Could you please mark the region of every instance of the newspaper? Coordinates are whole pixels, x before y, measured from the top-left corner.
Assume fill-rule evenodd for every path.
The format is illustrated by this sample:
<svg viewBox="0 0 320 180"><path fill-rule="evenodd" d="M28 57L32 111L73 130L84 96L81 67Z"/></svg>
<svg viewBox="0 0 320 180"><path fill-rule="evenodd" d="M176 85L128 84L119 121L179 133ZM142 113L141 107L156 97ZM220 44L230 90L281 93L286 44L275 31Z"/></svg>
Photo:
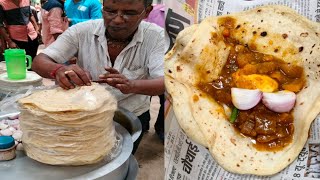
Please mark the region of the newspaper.
<svg viewBox="0 0 320 180"><path fill-rule="evenodd" d="M290 7L295 10L300 14L304 16L313 21L320 22L320 0L165 0L164 2L167 8L166 15L166 39L167 45L166 50L171 49L174 43L176 37L178 33L186 27L199 22L206 17L211 16L216 16L223 15L246 10L254 8L259 6L266 5L275 5L273 4L284 5Z"/></svg>
<svg viewBox="0 0 320 180"><path fill-rule="evenodd" d="M165 163L165 180L211 180L215 179L228 180L236 179L251 180L256 179L260 180L274 179L278 180L297 179L320 179L320 114L314 121L311 127L309 139L297 158L297 159L286 168L277 174L269 176L242 175L230 173L226 171L216 163L207 149L188 138L179 125L174 114L174 112L169 101L166 101L166 107L165 118L166 124ZM320 0L261 0L257 1L241 0L167 0L165 3L167 8L166 15L166 34L167 50L171 49L175 41L177 34L186 27L199 22L207 16L217 16L247 10L259 6L271 4L279 4L288 6L294 9L300 14L308 18L313 21L320 22Z"/></svg>

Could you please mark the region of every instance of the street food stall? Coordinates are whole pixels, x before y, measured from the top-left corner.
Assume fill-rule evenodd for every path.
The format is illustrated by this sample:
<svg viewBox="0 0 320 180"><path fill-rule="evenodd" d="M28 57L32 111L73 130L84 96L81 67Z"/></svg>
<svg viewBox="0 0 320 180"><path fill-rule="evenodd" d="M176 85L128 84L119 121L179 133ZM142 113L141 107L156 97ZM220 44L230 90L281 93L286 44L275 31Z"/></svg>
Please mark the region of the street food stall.
<svg viewBox="0 0 320 180"><path fill-rule="evenodd" d="M83 86L67 92L58 87L54 86L54 82L48 79L43 79L32 72L28 72L25 80L12 81L4 76L2 83L6 83L7 89L1 89L2 97L0 104L0 165L1 179L99 179L130 180L136 178L138 171L137 161L132 154L133 144L138 138L141 132L141 123L134 114L125 109L118 107L115 99L107 92L103 86L96 84L92 86ZM6 74L5 63L0 63L1 74ZM11 88L12 92L5 91ZM105 97L98 98L99 94Z"/></svg>
<svg viewBox="0 0 320 180"><path fill-rule="evenodd" d="M318 35L320 29L317 1L274 1L270 0L260 1L238 1L221 0L217 1L176 1L167 3L166 26L168 50L165 59L165 79L168 96L166 111L165 179L316 179L320 177L319 160L320 155L319 116L319 55L313 53L318 52L320 39Z"/></svg>

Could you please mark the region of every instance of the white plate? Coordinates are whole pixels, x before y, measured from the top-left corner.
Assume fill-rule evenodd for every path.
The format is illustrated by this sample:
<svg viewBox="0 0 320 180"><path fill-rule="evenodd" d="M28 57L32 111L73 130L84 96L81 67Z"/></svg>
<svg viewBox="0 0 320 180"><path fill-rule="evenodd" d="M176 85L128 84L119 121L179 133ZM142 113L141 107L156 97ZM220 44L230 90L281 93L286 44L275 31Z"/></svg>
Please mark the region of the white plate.
<svg viewBox="0 0 320 180"><path fill-rule="evenodd" d="M26 75L26 78L21 80L14 80L8 79L7 73L4 73L0 74L0 81L8 82L10 83L25 82L31 82L43 80L41 79L43 78L34 72L28 71Z"/></svg>

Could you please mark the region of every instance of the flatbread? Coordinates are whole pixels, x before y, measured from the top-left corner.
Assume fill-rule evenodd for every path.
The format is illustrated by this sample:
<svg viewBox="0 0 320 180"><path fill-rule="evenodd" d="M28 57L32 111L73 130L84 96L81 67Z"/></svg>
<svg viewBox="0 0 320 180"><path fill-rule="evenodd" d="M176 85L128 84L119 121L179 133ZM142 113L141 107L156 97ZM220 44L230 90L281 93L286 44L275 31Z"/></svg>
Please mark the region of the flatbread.
<svg viewBox="0 0 320 180"><path fill-rule="evenodd" d="M43 163L54 165L79 165L92 164L101 161L107 155L111 153L116 141L116 135L113 120L114 113L117 108L117 100L102 86L93 82L92 86L84 86L78 87L73 90L65 90L58 88L36 92L29 96L19 100L20 112L20 125L23 132L22 141L27 155L31 158Z"/></svg>
<svg viewBox="0 0 320 180"><path fill-rule="evenodd" d="M173 106L179 123L190 138L208 147L214 159L225 169L233 173L263 175L271 175L280 171L290 164L298 155L307 140L310 126L320 110L320 80L320 46L319 41L320 25L301 16L291 9L284 6L264 6L244 12L217 17L210 17L204 20L198 25L187 28L179 34L172 50L166 54L165 63L165 81L167 90L173 99ZM196 87L198 83L210 83L217 78L227 59L229 53L223 40L222 35L223 27L218 24L222 18L231 18L235 20L236 27L230 35L240 43L263 54L268 54L287 62L303 67L306 77L306 85L297 95L297 100L293 112L295 129L292 143L281 150L276 152L260 151L253 147L251 139L238 134L228 121L227 116L222 106L217 103L214 99ZM182 114L186 111L191 111L186 119ZM188 105L186 109L183 105Z"/></svg>
<svg viewBox="0 0 320 180"><path fill-rule="evenodd" d="M111 96L107 92L103 86L91 85L93 86L77 86L75 89L65 90L60 87L54 89L38 91L27 97L18 101L22 104L28 104L36 106L43 110L48 112L53 111L51 112L66 111L88 111L99 108L103 105L106 95L107 97Z"/></svg>

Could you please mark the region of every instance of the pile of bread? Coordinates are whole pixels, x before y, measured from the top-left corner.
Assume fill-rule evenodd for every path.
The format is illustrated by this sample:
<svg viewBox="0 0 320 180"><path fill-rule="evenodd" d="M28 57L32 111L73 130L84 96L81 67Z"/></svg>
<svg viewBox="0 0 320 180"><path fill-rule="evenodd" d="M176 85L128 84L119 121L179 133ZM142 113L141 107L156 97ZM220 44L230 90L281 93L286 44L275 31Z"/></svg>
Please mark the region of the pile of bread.
<svg viewBox="0 0 320 180"><path fill-rule="evenodd" d="M92 84L94 85L77 87L75 89L65 90L59 87L54 89L38 91L25 98L19 100L19 104L21 111L20 117L21 127L23 134L22 141L27 155L33 159L43 163L54 165L78 165L91 164L101 161L111 150L116 142L115 129L113 123L113 119L114 113L117 108L117 101L103 86L96 84Z"/></svg>

